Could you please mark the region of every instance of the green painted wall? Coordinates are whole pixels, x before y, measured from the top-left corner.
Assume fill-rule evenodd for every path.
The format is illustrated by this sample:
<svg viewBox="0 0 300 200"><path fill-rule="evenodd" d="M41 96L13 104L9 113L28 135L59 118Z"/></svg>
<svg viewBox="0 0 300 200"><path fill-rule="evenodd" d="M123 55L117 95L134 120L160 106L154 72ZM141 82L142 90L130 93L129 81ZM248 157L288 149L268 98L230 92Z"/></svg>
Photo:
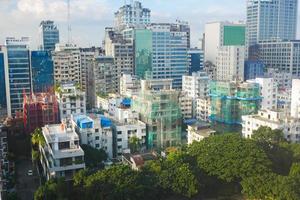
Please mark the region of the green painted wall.
<svg viewBox="0 0 300 200"><path fill-rule="evenodd" d="M240 46L245 45L245 41L246 33L245 26L224 26L224 32L223 45L226 46Z"/></svg>

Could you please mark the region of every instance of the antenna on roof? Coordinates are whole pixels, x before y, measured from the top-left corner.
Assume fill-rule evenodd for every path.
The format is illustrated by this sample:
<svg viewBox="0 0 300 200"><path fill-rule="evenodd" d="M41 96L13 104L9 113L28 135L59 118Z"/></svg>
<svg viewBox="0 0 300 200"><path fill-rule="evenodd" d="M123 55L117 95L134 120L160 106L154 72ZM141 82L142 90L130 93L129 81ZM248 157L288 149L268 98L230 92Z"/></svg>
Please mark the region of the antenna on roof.
<svg viewBox="0 0 300 200"><path fill-rule="evenodd" d="M70 0L67 0L67 10L68 8L67 14L68 20L67 18L68 22L68 44L72 43L71 42L71 30L70 15Z"/></svg>

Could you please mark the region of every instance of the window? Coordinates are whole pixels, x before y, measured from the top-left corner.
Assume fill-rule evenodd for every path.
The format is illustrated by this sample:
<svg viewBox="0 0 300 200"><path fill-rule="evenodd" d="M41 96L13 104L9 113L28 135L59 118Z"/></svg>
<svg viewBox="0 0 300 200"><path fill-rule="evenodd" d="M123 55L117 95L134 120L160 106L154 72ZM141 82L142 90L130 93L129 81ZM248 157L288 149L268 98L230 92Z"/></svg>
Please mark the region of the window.
<svg viewBox="0 0 300 200"><path fill-rule="evenodd" d="M96 135L95 140L99 140L99 136L97 136Z"/></svg>
<svg viewBox="0 0 300 200"><path fill-rule="evenodd" d="M70 147L70 142L61 142L57 145L59 146L59 150L65 149L69 149Z"/></svg>

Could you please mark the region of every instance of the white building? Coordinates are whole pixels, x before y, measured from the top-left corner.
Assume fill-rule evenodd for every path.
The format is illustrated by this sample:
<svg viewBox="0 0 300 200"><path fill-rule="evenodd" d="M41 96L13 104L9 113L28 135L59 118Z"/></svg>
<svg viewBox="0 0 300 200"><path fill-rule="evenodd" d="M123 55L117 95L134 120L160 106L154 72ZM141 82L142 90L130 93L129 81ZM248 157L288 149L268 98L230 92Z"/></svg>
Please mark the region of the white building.
<svg viewBox="0 0 300 200"><path fill-rule="evenodd" d="M254 80L249 80L246 82L251 82L258 83L260 86L260 94L262 98L261 103L261 109L266 110L276 110L277 108L277 102L278 96L277 98L278 92L278 86L276 81L272 78L257 78Z"/></svg>
<svg viewBox="0 0 300 200"><path fill-rule="evenodd" d="M139 1L135 1L130 4L127 4L123 6L116 12L115 13L115 26L118 30L122 30L129 27L139 27L144 26L150 24L151 15L151 11L147 8L143 8L141 3Z"/></svg>
<svg viewBox="0 0 300 200"><path fill-rule="evenodd" d="M209 89L208 87L209 83L209 78L205 72L196 72L198 73L194 73L190 76L183 76L182 91L186 93L187 95L188 96L192 98L204 98L208 97L208 93Z"/></svg>
<svg viewBox="0 0 300 200"><path fill-rule="evenodd" d="M179 104L181 109L182 115L184 119L189 119L193 118L193 111L194 109L193 110L194 105L193 107L194 102L193 98L190 97L185 94L187 93L182 92L179 97Z"/></svg>
<svg viewBox="0 0 300 200"><path fill-rule="evenodd" d="M41 129L45 140L45 145L40 147L41 157L41 161L44 177L45 175L48 181L50 178L61 177L65 177L67 180L71 179L74 174L80 170L85 168L84 157L84 152L81 148L79 144L79 138L75 131L72 127L71 124L63 123L64 124L47 125Z"/></svg>
<svg viewBox="0 0 300 200"><path fill-rule="evenodd" d="M86 115L82 115L78 114L76 115L72 115L72 123L74 128L76 132L80 137L80 143L83 144L88 145L96 149L100 149L104 150L107 154L109 158L113 158L113 140L112 125L111 121L107 118L106 117L94 114Z"/></svg>
<svg viewBox="0 0 300 200"><path fill-rule="evenodd" d="M190 125L189 124L187 129L188 135L188 145L192 144L194 141L199 142L204 139L215 134L216 131L215 131L211 129L209 124L205 124L197 122L194 124Z"/></svg>
<svg viewBox="0 0 300 200"><path fill-rule="evenodd" d="M75 86L76 85L71 83L69 84L63 84L58 88L56 92L57 100L59 104L60 116L61 120L63 119L70 118L72 114L85 114L86 112L86 106L85 93L83 92Z"/></svg>
<svg viewBox="0 0 300 200"><path fill-rule="evenodd" d="M137 77L133 76L129 74L123 74L121 78L120 79L120 94L125 97L131 97L138 94L141 88L140 82Z"/></svg>
<svg viewBox="0 0 300 200"><path fill-rule="evenodd" d="M291 116L295 118L300 118L300 79L293 79L292 84L291 101Z"/></svg>
<svg viewBox="0 0 300 200"><path fill-rule="evenodd" d="M221 46L223 47L219 47L219 48L216 60L216 68L217 66L216 75L216 79L219 81L229 81L236 80L243 81L244 79L244 71L245 51L245 46Z"/></svg>
<svg viewBox="0 0 300 200"><path fill-rule="evenodd" d="M270 110L261 110L257 113L259 114L242 116L242 124L243 128L242 131L243 137L247 138L251 138L253 133L253 131L257 130L259 127L264 126L270 127L272 129L278 129L283 130L284 135L287 140L293 142L300 142L300 120L295 118L285 117L283 112L281 112Z"/></svg>
<svg viewBox="0 0 300 200"><path fill-rule="evenodd" d="M210 98L197 98L196 101L196 119L200 121L209 122L209 117L211 113L211 109Z"/></svg>
<svg viewBox="0 0 300 200"><path fill-rule="evenodd" d="M282 71L277 70L279 69L269 68L264 76L273 78L276 83L277 83L279 91L280 90L288 90L292 88L292 81L293 77L297 77L295 76L294 76L290 73Z"/></svg>
<svg viewBox="0 0 300 200"><path fill-rule="evenodd" d="M121 153L126 153L130 152L130 139L131 137L135 137L139 139L141 148L145 150L146 144L146 124L143 122L139 120L139 116L137 112L130 110L132 109L119 107L115 109L115 113L111 118L113 122L114 131L115 135L115 139L116 143L114 149L115 147L115 156L119 157L123 154Z"/></svg>

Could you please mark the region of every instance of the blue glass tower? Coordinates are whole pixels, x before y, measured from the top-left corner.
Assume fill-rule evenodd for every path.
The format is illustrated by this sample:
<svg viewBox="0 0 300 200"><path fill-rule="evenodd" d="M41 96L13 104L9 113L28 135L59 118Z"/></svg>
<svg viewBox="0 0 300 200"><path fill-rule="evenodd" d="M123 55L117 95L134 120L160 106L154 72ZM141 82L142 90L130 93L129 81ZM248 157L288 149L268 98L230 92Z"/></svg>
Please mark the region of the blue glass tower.
<svg viewBox="0 0 300 200"><path fill-rule="evenodd" d="M32 51L31 54L31 62L32 80L33 92L35 93L46 92L53 88L54 84L54 79L53 62L49 51Z"/></svg>
<svg viewBox="0 0 300 200"><path fill-rule="evenodd" d="M6 66L8 74L6 80L5 78L8 94L6 94L7 100L7 112L8 116L16 116L19 111L20 115L23 111L23 98L24 94L29 95L31 91L31 85L30 62L30 54L28 46L29 44L29 38L25 37L20 38L22 39L8 38L6 40L6 49L7 61L8 65Z"/></svg>
<svg viewBox="0 0 300 200"><path fill-rule="evenodd" d="M6 96L5 77L4 58L4 54L5 53L1 52L1 46L0 49L0 109L2 108L6 108Z"/></svg>
<svg viewBox="0 0 300 200"><path fill-rule="evenodd" d="M257 78L265 76L264 75L265 65L262 61L252 60L254 61L250 60L249 61L245 61L244 70L244 80L248 80Z"/></svg>
<svg viewBox="0 0 300 200"><path fill-rule="evenodd" d="M59 31L57 27L54 23L55 22L51 21L47 20L48 21L42 21L40 24L40 29L39 29L41 40L41 49L47 51L53 51L55 48L55 44L58 43L59 43Z"/></svg>
<svg viewBox="0 0 300 200"><path fill-rule="evenodd" d="M189 68L189 75L192 75L193 72L197 72L203 70L204 60L204 54L202 50L198 49L189 49L188 52Z"/></svg>

